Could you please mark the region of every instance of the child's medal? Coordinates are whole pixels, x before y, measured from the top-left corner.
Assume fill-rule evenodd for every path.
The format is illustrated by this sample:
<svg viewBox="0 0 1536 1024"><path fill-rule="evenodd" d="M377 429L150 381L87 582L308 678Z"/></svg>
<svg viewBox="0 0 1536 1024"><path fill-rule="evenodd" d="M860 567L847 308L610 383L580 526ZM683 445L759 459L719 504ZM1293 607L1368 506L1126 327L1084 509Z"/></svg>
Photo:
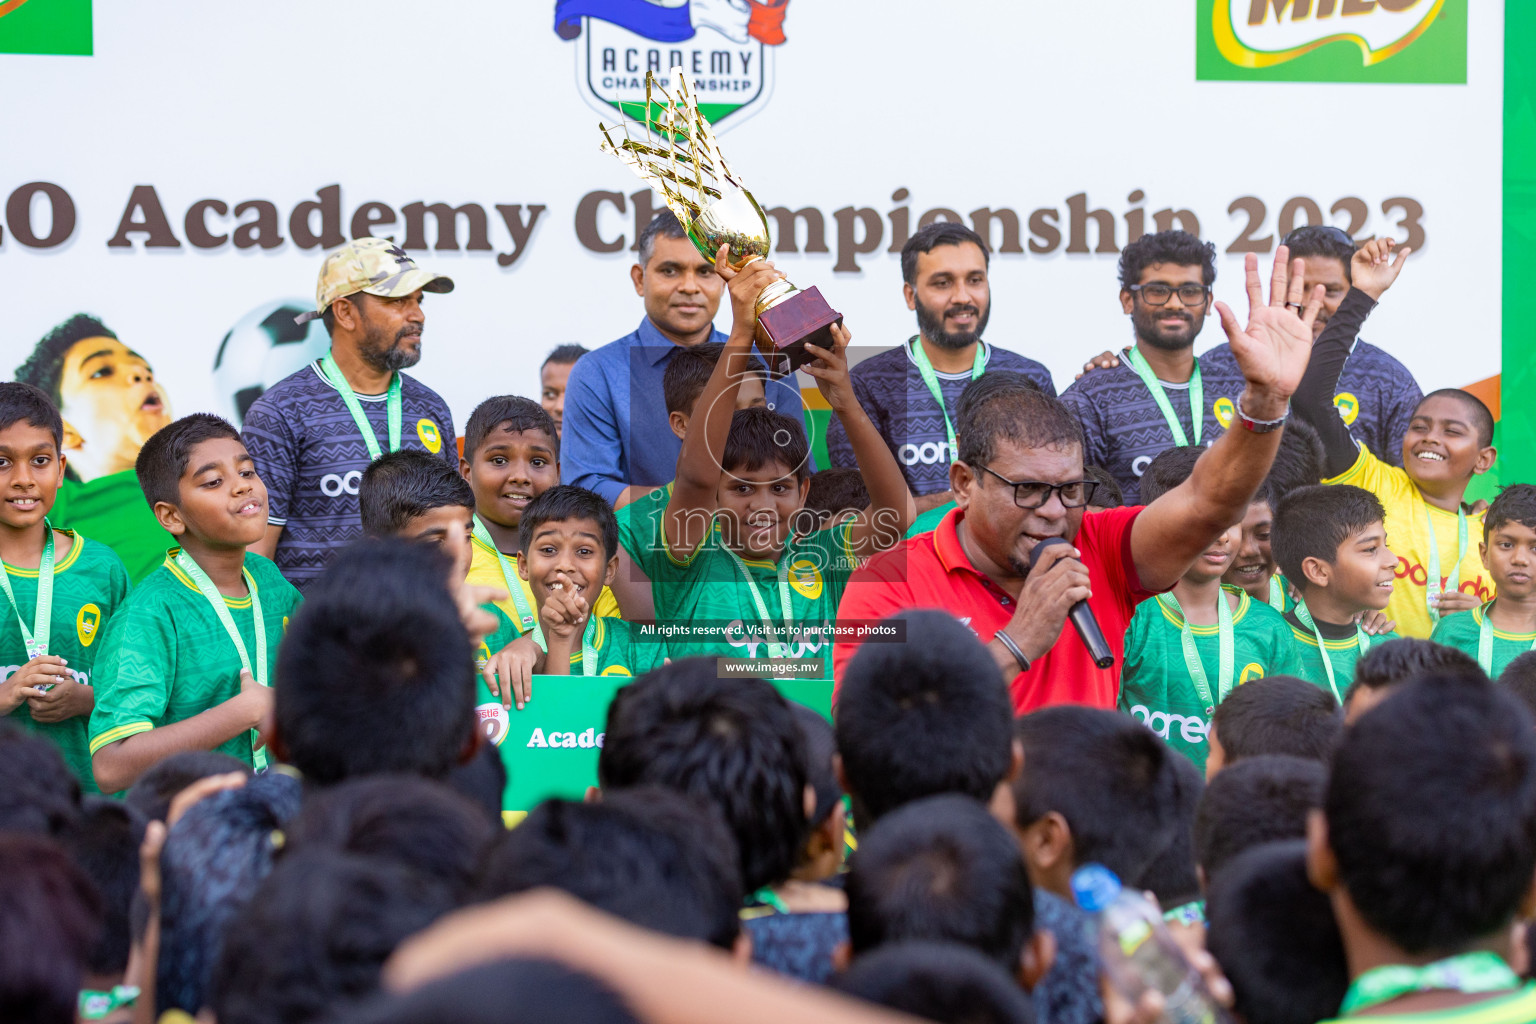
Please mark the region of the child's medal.
<svg viewBox="0 0 1536 1024"><path fill-rule="evenodd" d="M1431 512L1426 506L1426 525L1429 536L1429 556L1426 603L1431 623L1438 622L1441 616L1438 604L1443 589L1440 568L1440 555ZM1456 576L1452 586L1453 591L1459 590L1461 565L1468 546L1468 527L1464 510L1458 504L1458 549L1455 570Z"/></svg>
<svg viewBox="0 0 1536 1024"><path fill-rule="evenodd" d="M1335 697L1342 707L1344 699L1336 684L1335 673L1321 633L1303 601L1298 600L1294 610L1298 620L1311 629L1317 642L1329 686ZM1357 622L1356 627L1356 640L1359 651L1363 655L1370 646L1370 637Z"/></svg>
<svg viewBox="0 0 1536 1024"><path fill-rule="evenodd" d="M1234 632L1232 614L1226 593L1223 589L1218 595L1218 687L1214 697L1195 641L1191 625L1176 597L1170 597L1181 616L1181 641L1185 664L1205 708L1205 715L1209 718L1213 713L1216 705L1227 696L1232 687L1235 676ZM1160 602L1164 599L1159 595Z"/></svg>
<svg viewBox="0 0 1536 1024"><path fill-rule="evenodd" d="M520 629L524 632L532 631L536 637L542 637L538 622L532 608L529 607L527 596L510 560L498 549L479 516L475 514L472 519L472 535L496 556L509 597L513 601L520 620Z"/></svg>
<svg viewBox="0 0 1536 1024"><path fill-rule="evenodd" d="M51 633L51 610L54 576L55 550L53 529L45 517L44 523L46 535L38 571L38 584L33 624L30 630L22 615L10 582L8 570L0 566L0 584L16 615L24 642L28 661L47 654Z"/></svg>
<svg viewBox="0 0 1536 1024"><path fill-rule="evenodd" d="M256 584L248 569L243 566L241 571L250 595L256 644L256 660L254 669L249 653L223 597L206 573L184 550L179 550L173 560L192 580L213 609L216 616L234 644L243 670L251 674L255 682L263 687L268 685L268 655L263 613ZM257 772L265 771L268 764L266 749L256 747L257 731L251 730L253 764Z"/></svg>

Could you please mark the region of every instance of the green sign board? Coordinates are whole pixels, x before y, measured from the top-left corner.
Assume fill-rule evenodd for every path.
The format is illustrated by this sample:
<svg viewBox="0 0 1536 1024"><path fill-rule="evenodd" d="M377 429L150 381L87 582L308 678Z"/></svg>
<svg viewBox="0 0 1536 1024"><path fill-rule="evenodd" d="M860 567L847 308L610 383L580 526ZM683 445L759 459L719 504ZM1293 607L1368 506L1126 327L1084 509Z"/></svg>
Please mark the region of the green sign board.
<svg viewBox="0 0 1536 1024"><path fill-rule="evenodd" d="M0 54L91 55L93 51L92 0L0 0Z"/></svg>
<svg viewBox="0 0 1536 1024"><path fill-rule="evenodd" d="M1467 81L1467 28L1469 0L1196 0L1196 79L1202 81L1348 82L1463 84Z"/></svg>
<svg viewBox="0 0 1536 1024"><path fill-rule="evenodd" d="M543 800L553 797L580 800L597 782L597 760L605 729L608 707L617 691L634 680L627 677L535 676L532 687L533 698L522 711L515 710L496 716L505 725L491 731L509 778L503 799L504 813L512 824ZM807 706L831 720L832 680L778 680L774 684L787 699Z"/></svg>

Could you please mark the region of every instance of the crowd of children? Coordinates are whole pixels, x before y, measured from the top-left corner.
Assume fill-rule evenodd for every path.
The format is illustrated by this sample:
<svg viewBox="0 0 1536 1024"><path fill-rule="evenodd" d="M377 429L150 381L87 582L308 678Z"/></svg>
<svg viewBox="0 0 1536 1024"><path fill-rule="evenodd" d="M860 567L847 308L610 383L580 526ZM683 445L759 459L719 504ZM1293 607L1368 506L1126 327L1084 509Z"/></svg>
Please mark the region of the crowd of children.
<svg viewBox="0 0 1536 1024"><path fill-rule="evenodd" d="M270 1023L461 1021L899 1021L1143 1024L1190 1017L1107 969L1096 918L1073 895L1078 869L1099 864L1151 899L1203 993L1246 1024L1294 1024L1366 1016L1479 1024L1536 1022L1527 922L1536 920L1536 485L1509 484L1490 503L1467 503L1467 487L1494 459L1489 410L1465 391L1433 391L1412 411L1397 466L1351 438L1332 397L1357 329L1405 265L1386 239L1362 246L1294 392L1294 414L1241 495L1212 484L1207 446L1171 445L1139 473L1139 509L1123 509L1114 477L1079 462L1084 444L1068 409L1020 373L980 372L955 402L955 501L920 516L896 455L855 395L841 324L806 364L859 467L813 472L804 424L765 402L771 374L754 352L755 296L782 275L765 261L721 268L733 312L730 336L677 351L662 378L668 425L682 444L673 481L615 507L560 475L564 381L585 350L563 345L541 367L541 398L489 397L468 416L457 471L445 452L391 445L358 474L356 539L294 585L260 549L273 519L258 453L227 421L199 412L168 423L142 444L135 469L145 503L176 546L135 586L114 550L49 518L66 471L63 421L50 395L26 383L0 383L0 663L0 974L0 1020ZM1101 553L1129 626L1113 635L1115 699L1020 707L1032 660L1005 628L1054 569L1062 608L1101 579L1075 560L1091 531L1034 534L1005 566L1023 586L981 581L1000 621L992 638L957 607L900 606L886 622L896 640L842 649L831 721L766 680L782 662L819 667L828 691L845 590L881 586L908 551L982 566L984 475L1009 511L1116 524ZM625 676L595 742L596 788L522 808L506 807L507 767L494 740L559 676ZM1296 276L1250 323L1300 336L1318 310ZM1066 453L1056 478L1016 481L989 467L1001 443ZM1250 385L1255 357L1226 308L1221 315ZM1191 560L1165 549L1187 511ZM1275 432L1237 404L1234 431ZM1047 429L1005 422L1008 409L1043 416Z"/></svg>

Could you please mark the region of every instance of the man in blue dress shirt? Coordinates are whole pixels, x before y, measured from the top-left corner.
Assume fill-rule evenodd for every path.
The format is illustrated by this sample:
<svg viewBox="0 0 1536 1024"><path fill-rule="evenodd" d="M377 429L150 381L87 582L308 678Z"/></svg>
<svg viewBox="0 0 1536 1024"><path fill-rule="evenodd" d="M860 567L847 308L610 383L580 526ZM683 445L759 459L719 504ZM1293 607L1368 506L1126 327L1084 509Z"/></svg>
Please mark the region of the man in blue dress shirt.
<svg viewBox="0 0 1536 1024"><path fill-rule="evenodd" d="M582 356L572 369L567 385L562 434L561 481L594 490L617 508L674 479L681 442L670 428L662 388L663 374L674 350L708 341L723 343L727 337L712 327L723 291L723 282L690 242L682 225L670 211L660 212L639 236L639 262L631 268L632 282L646 309L638 330ZM766 386L768 407L798 418L804 415L797 383L793 374Z"/></svg>

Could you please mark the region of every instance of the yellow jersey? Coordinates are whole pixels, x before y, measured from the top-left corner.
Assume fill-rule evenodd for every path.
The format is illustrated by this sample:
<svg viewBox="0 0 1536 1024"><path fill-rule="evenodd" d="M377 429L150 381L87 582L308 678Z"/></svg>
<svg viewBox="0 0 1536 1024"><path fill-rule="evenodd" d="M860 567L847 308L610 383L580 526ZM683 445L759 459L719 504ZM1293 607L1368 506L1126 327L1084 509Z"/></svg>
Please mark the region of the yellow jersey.
<svg viewBox="0 0 1536 1024"><path fill-rule="evenodd" d="M507 587L496 552L476 538L473 542L473 560L466 580L470 585L491 586L504 591ZM601 617L621 617L618 603L606 585L602 590L592 608L592 614ZM526 631L516 604L510 595L505 599L495 603L507 616L520 632ZM529 582L520 578L513 569L513 582L520 584L529 610L537 609Z"/></svg>

